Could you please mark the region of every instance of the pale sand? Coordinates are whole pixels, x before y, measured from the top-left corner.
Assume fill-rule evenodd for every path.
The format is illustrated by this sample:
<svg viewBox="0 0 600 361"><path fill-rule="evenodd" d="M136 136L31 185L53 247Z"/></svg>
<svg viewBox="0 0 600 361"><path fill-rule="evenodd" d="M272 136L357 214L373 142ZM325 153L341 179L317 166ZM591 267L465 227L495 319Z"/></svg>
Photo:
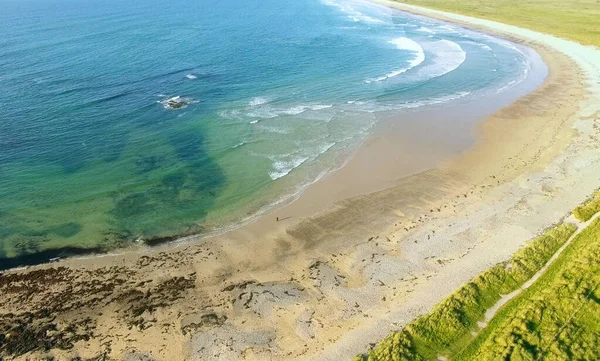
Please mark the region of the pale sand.
<svg viewBox="0 0 600 361"><path fill-rule="evenodd" d="M107 352L107 359L140 360L284 360L288 359L347 360L431 307L479 272L510 257L512 253L540 231L563 218L598 186L600 175L600 151L597 140L600 117L600 51L546 35L496 23L410 7L404 9L461 23L523 40L542 54L551 71L542 87L491 117L479 129L481 136L477 147L440 167L401 180L392 188L338 203L334 208L295 223L279 222L269 236L254 237L264 231L249 227L219 238L157 250L90 259L69 260L56 265L10 272L0 277L1 307L0 324L28 322L39 332L38 337L75 343L71 351L50 351L60 359L70 355L89 357ZM32 312L33 323L23 316L24 310ZM42 327L55 324L58 331Z"/></svg>

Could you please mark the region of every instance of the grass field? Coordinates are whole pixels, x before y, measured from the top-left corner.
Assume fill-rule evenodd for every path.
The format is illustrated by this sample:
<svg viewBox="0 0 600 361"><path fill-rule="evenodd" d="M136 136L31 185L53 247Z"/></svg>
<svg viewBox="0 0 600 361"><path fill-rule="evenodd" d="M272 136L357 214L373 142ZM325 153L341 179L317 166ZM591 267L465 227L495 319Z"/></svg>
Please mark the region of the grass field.
<svg viewBox="0 0 600 361"><path fill-rule="evenodd" d="M523 0L519 1L513 0L401 0L400 2L439 10L498 21L504 23L526 28L574 40L586 45L592 45L600 47L600 0Z"/></svg>
<svg viewBox="0 0 600 361"><path fill-rule="evenodd" d="M594 194L593 199L591 199L581 206L576 208L573 212L573 215L579 220L584 222L589 220L595 214L600 211L600 190Z"/></svg>

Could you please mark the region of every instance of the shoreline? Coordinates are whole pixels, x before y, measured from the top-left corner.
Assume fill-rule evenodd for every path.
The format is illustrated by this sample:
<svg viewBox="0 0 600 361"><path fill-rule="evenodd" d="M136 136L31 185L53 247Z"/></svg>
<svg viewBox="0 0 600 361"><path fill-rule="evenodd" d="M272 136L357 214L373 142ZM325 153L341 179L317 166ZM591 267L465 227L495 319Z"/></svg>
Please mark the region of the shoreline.
<svg viewBox="0 0 600 361"><path fill-rule="evenodd" d="M279 200L261 207L256 213L237 222L200 234L184 234L153 238L131 244L123 248L106 249L99 247L86 248L72 247L49 249L23 256L4 259L0 271L39 266L61 260L113 257L128 253L164 251L190 243L224 237L245 238L250 234L257 240L295 224L302 219L333 208L337 203L394 187L399 180L425 172L458 157L465 152L471 151L478 137L473 131L490 116L538 88L545 81L548 71L540 55L532 49L514 43L525 53L532 67L525 78L509 88L511 92L479 95L475 100L470 96L449 102L400 111L389 111L387 116L381 116L371 134L336 161L332 169L322 172L317 179L301 186L292 193L281 196ZM273 221L277 217L285 223ZM374 178L369 174L378 174Z"/></svg>
<svg viewBox="0 0 600 361"><path fill-rule="evenodd" d="M574 74L573 63L565 57L540 48L548 60L554 58L549 77L542 87L496 114L478 128L483 140L471 150L438 168L401 180L396 187L337 204L334 209L272 234L261 242L249 241L251 233L239 233L247 241L231 238L197 244L178 244L169 250L159 249L89 260L71 259L57 265L69 267L64 279L52 284L52 293L60 294L67 283L111 279L127 273L132 281L114 285L112 293L123 294L136 287L166 298L165 305L152 310L152 296L141 314L128 319L127 309L142 301L125 298L125 302L85 306L84 310L95 318L95 334L106 335L122 331L144 351L159 359L172 355L177 359L219 355L218 359L255 358L297 359L303 355L311 359L339 359L366 349L365 345L424 311L482 269L504 259L534 234L563 216L597 186L594 163L578 176L580 186L574 192L566 190L565 184L573 185L576 177L565 169L567 165L578 170L578 152L563 151L569 143L588 149L582 134L596 131L584 120L576 139L572 139L571 127L579 110L569 99L584 97L583 86ZM160 291L170 288L161 285L175 278L194 281L184 283L182 298L174 301ZM91 355L102 349L102 342L91 340L76 343L82 355ZM534 107L544 103L562 106L546 123L544 109ZM164 344L151 341L165 339L161 321L177 324ZM18 310L18 295L11 295L1 311ZM128 350L127 342L112 340L110 349L117 354ZM506 145L521 143L521 147L502 154L496 148ZM150 328L127 330L129 323L140 322ZM6 271L5 276L27 275L28 271ZM33 306L45 298L38 294L27 302ZM525 139L517 130L536 135L536 139ZM540 124L553 129L536 133ZM84 300L91 295L75 294L75 299ZM35 270L51 269L53 265L34 267ZM552 183L552 173L564 176ZM190 338L189 325L198 325ZM112 273L97 274L100 270L115 269ZM530 110L530 123L522 124ZM489 166L477 169L485 159ZM584 115L593 120L599 113ZM220 341L230 339L235 347ZM148 285L134 286L148 279ZM189 330L185 336L177 328ZM600 159L597 148L593 159Z"/></svg>
<svg viewBox="0 0 600 361"><path fill-rule="evenodd" d="M475 30L496 34L533 47L538 51L554 48L551 52L559 51L563 57L570 56L569 62L577 67L571 71L581 77L582 87L586 89L587 97L570 97L578 101L579 110L572 116L564 119L574 131L558 142L558 147L548 154L531 157L546 160L546 165L540 164L528 169L522 166L502 167L503 177L494 176L492 183L498 184L485 199L482 194L479 204L470 204L463 208L467 219L453 223L458 217L449 217L417 226L405 240L431 239L437 241L443 240L453 242L452 238L459 236L472 238L470 248L465 245L463 254L453 253L462 262L456 263L452 256L436 260L444 264L438 272L414 278L411 292L411 297L382 311L379 318L369 327L354 330L345 336L343 341L322 351L310 359L323 360L334 360L364 353L372 345L410 322L420 315L427 313L442 300L479 273L494 265L510 258L513 252L551 226L567 218L571 210L582 202L598 187L594 171L598 171L599 151L594 142L598 133L595 129L600 121L600 108L596 103L600 98L600 89L597 85L600 77L600 67L592 62L600 56L600 51L594 48L533 31L490 21L383 0L368 0L372 2L414 14L462 25ZM478 128L481 139L474 151L499 145L487 143L490 134L507 126L497 121L515 115L508 106ZM448 166L464 172L472 164L468 155ZM423 255L423 248L410 247L410 241L404 248L405 252ZM485 219L493 225L482 223L476 228L467 226L470 222L467 218L474 218L481 222ZM440 236L435 233L440 229L456 232ZM584 167L593 165L594 169L578 174ZM484 180L485 176L473 173L474 179ZM473 153L475 160L486 161ZM515 197L508 202L504 197ZM560 111L562 104L555 104ZM572 189L576 184L582 188ZM435 250L431 253L445 253ZM556 76L556 63L553 70ZM560 44L551 44L555 40Z"/></svg>

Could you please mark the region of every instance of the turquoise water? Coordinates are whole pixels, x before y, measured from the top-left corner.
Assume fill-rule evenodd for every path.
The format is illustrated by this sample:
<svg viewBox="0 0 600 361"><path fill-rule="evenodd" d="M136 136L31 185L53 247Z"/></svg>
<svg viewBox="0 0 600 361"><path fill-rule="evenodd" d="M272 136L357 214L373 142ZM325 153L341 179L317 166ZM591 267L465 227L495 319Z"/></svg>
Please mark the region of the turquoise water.
<svg viewBox="0 0 600 361"><path fill-rule="evenodd" d="M338 0L156 1L0 0L0 204L0 258L23 256L63 247L107 250L142 238L151 244L184 234L211 232L245 220L296 193L332 168L340 157L366 137L382 112L400 111L493 93L506 92L523 79L530 67L526 56L510 43L450 25L408 15L363 2ZM172 110L166 101L175 97L184 106Z"/></svg>

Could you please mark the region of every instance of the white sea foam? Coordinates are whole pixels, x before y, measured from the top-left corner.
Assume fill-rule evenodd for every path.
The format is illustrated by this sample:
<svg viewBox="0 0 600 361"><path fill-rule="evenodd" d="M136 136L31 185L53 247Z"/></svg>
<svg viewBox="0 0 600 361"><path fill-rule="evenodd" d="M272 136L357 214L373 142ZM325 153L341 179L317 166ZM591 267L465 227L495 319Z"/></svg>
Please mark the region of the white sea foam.
<svg viewBox="0 0 600 361"><path fill-rule="evenodd" d="M261 106L257 105L248 110L245 115L251 118L257 118L266 119L275 118L279 116L288 115L299 115L308 111L316 111L330 108L334 105L328 104L313 104L297 105L289 107L274 107L269 105L265 103Z"/></svg>
<svg viewBox="0 0 600 361"><path fill-rule="evenodd" d="M409 60L409 65L406 67L397 69L390 72L382 76L376 78L370 79L365 80L365 83L380 82L407 72L407 71L416 67L423 63L425 60L425 56L423 48L415 41L411 39L404 37L399 37L388 42L395 45L398 49L413 52L413 59Z"/></svg>
<svg viewBox="0 0 600 361"><path fill-rule="evenodd" d="M227 110L222 110L217 113L221 118L228 119L244 120L244 117L239 109L225 109Z"/></svg>
<svg viewBox="0 0 600 361"><path fill-rule="evenodd" d="M496 93L500 93L508 89L519 82L520 82L519 79L515 79L511 81L497 90Z"/></svg>
<svg viewBox="0 0 600 361"><path fill-rule="evenodd" d="M522 72L518 78L511 81L502 87L497 90L496 93L500 93L505 91L512 87L525 81L529 73L529 67L526 67L523 72Z"/></svg>
<svg viewBox="0 0 600 361"><path fill-rule="evenodd" d="M471 92L463 91L465 92L459 92L427 100L418 101L405 103L401 105L402 108L407 109L418 108L420 107L433 105L442 104L457 100L465 97L471 94Z"/></svg>
<svg viewBox="0 0 600 361"><path fill-rule="evenodd" d="M355 22L360 22L375 23L380 24L385 22L380 19L375 18L365 14L357 10L353 7L347 4L338 3L338 2L330 0L323 0L322 2L327 5L338 8L343 13L347 14L347 17Z"/></svg>
<svg viewBox="0 0 600 361"><path fill-rule="evenodd" d="M511 81L502 87L497 90L497 93L500 93L512 87L525 81L528 75L532 65L528 59L528 58L521 59L515 58L516 61L520 60L522 67L523 65L523 70L517 79ZM512 49L513 48L520 53L525 57L525 54L511 44L508 43ZM493 70L496 71L496 69Z"/></svg>
<svg viewBox="0 0 600 361"><path fill-rule="evenodd" d="M458 34L462 35L462 31L461 33L456 26L450 25L441 25L436 29L443 31L447 33Z"/></svg>
<svg viewBox="0 0 600 361"><path fill-rule="evenodd" d="M165 109L181 109L185 108L190 104L198 103L198 101L190 98L187 98L179 96L176 96L169 98L158 101L156 102L161 104Z"/></svg>
<svg viewBox="0 0 600 361"><path fill-rule="evenodd" d="M248 143L245 141L241 141L243 142L240 142L231 147L231 149L236 149Z"/></svg>
<svg viewBox="0 0 600 361"><path fill-rule="evenodd" d="M294 157L289 160L278 160L273 162L273 171L269 172L269 175L272 180L276 180L289 174L293 170L301 165L309 159L309 157Z"/></svg>
<svg viewBox="0 0 600 361"><path fill-rule="evenodd" d="M436 34L436 32L431 29L424 27L419 27L419 28L415 30L417 31L424 32L430 34Z"/></svg>
<svg viewBox="0 0 600 361"><path fill-rule="evenodd" d="M264 97L255 97L247 104L252 107L253 107L265 104L269 102L269 99Z"/></svg>
<svg viewBox="0 0 600 361"><path fill-rule="evenodd" d="M299 154L293 154L271 155L266 157L272 160L272 164L273 170L269 174L271 179L275 180L285 176L308 161L312 161L331 149L336 143L327 143L320 146L313 148L314 152L307 154L305 149Z"/></svg>
<svg viewBox="0 0 600 361"><path fill-rule="evenodd" d="M359 12L355 12L354 15L347 16L356 22L360 22L362 21L372 23L384 23L384 21L369 16L361 13Z"/></svg>
<svg viewBox="0 0 600 361"><path fill-rule="evenodd" d="M358 111L371 113L387 111L395 111L407 109L413 109L427 106L443 104L464 98L470 95L471 92L464 91L443 96L415 101L400 103L383 103L371 101L357 103Z"/></svg>
<svg viewBox="0 0 600 361"><path fill-rule="evenodd" d="M254 124L258 122L259 119L269 119L281 116L294 115L298 115L310 111L317 111L325 109L332 108L333 104L303 104L291 106L274 106L271 102L271 98L261 97L255 97L248 102L245 106L229 109L222 110L218 112L219 116L225 119L249 120L250 124Z"/></svg>
<svg viewBox="0 0 600 361"><path fill-rule="evenodd" d="M330 108L334 105L328 105L316 104L314 105L301 105L292 107L281 111L281 114L292 115L298 115L310 110L316 111Z"/></svg>
<svg viewBox="0 0 600 361"><path fill-rule="evenodd" d="M327 144L326 144L321 147L320 146L320 150L318 154L319 155L320 155L326 152L332 148L337 143L329 143Z"/></svg>
<svg viewBox="0 0 600 361"><path fill-rule="evenodd" d="M437 41L425 43L422 44L425 49L433 55L431 63L419 68L417 72L414 75L415 79L410 80L423 81L442 76L456 70L459 66L463 64L466 59L467 55L460 45L454 42L445 39Z"/></svg>
<svg viewBox="0 0 600 361"><path fill-rule="evenodd" d="M480 46L484 49L488 51L493 52L493 50L490 46L486 44L480 43Z"/></svg>
<svg viewBox="0 0 600 361"><path fill-rule="evenodd" d="M473 44L487 51L492 52L494 53L494 57L495 55L495 54L493 50L490 46L484 43L479 42L477 41L473 41Z"/></svg>
<svg viewBox="0 0 600 361"><path fill-rule="evenodd" d="M268 119L277 117L279 114L276 112L270 107L260 107L262 108L250 109L252 110L247 110L244 112L242 112L244 117L253 118Z"/></svg>
<svg viewBox="0 0 600 361"><path fill-rule="evenodd" d="M413 52L417 53L417 58L424 57L424 55L423 48L415 41L411 39L404 37L400 37L394 39L388 42L396 46L398 49L403 50L413 51Z"/></svg>
<svg viewBox="0 0 600 361"><path fill-rule="evenodd" d="M270 126L265 126L267 125L261 126L259 124L260 129L266 132L280 134L288 134L289 132L288 130L280 127Z"/></svg>

